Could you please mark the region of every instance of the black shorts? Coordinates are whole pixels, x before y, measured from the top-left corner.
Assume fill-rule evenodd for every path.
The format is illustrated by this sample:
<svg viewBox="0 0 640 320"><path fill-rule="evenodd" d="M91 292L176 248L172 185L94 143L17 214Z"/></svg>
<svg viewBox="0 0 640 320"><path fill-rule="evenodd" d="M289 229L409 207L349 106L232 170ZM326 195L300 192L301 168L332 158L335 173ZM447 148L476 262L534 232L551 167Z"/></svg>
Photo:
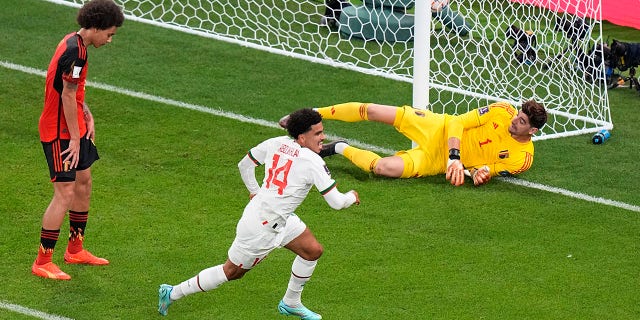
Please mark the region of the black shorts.
<svg viewBox="0 0 640 320"><path fill-rule="evenodd" d="M89 138L84 137L80 139L79 161L76 168L70 169L68 163L62 162L67 155L61 156L60 153L68 148L70 140L60 139L49 142L42 142L43 149L46 157L52 182L66 182L75 181L77 170L87 170L99 157L96 146L94 144Z"/></svg>

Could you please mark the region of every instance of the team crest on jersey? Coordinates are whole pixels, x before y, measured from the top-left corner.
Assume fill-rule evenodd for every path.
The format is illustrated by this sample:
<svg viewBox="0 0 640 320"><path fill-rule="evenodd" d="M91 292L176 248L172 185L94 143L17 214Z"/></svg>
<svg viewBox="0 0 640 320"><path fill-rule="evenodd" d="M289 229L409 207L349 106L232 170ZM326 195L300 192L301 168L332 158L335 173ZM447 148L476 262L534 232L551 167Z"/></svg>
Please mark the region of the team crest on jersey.
<svg viewBox="0 0 640 320"><path fill-rule="evenodd" d="M503 150L501 151L500 151L498 156L499 156L500 159L504 159L509 158L509 151L507 150Z"/></svg>
<svg viewBox="0 0 640 320"><path fill-rule="evenodd" d="M326 173L330 176L331 176L331 174L327 166L326 167L326 163L323 167L324 167Z"/></svg>
<svg viewBox="0 0 640 320"><path fill-rule="evenodd" d="M480 116L481 116L489 112L489 107L487 106L483 107L478 108L478 112Z"/></svg>

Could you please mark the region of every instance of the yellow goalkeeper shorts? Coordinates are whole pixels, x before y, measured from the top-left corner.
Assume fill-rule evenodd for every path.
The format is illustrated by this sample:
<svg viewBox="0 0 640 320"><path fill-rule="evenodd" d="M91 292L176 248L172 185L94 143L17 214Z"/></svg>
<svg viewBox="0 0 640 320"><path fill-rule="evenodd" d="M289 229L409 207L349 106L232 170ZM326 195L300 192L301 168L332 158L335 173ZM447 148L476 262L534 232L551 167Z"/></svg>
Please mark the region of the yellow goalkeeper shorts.
<svg viewBox="0 0 640 320"><path fill-rule="evenodd" d="M444 114L437 114L427 110L413 108L409 106L403 106L396 111L396 117L393 125L396 130L411 140L417 145L414 148L409 150L399 151L396 155L402 158L404 163L404 169L401 178L409 178L441 174L446 171L446 159L445 155L448 154L445 124L449 116Z"/></svg>

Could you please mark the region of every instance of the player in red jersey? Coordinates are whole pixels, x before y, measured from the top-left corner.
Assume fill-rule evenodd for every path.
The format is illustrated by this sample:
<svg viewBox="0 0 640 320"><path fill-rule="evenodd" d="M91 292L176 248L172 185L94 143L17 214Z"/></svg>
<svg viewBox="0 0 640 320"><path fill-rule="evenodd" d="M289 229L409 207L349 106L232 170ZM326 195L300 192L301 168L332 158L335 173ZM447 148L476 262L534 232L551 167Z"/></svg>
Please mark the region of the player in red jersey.
<svg viewBox="0 0 640 320"><path fill-rule="evenodd" d="M88 215L92 182L90 167L95 160L99 159L97 150L93 142L95 137L94 119L88 107L84 101L86 76L88 64L87 47L91 45L97 48L111 42L113 36L124 21L122 10L111 0L92 0L84 5L78 12L77 20L81 30L66 35L59 43L49 65L46 80L44 108L39 121L39 132L54 189L54 196L43 215L40 244L37 257L32 266L32 273L41 277L63 280L69 280L70 276L62 271L52 261L53 252L60 233L60 228L67 211L69 212L70 229L69 242L63 258L68 263L98 265L105 265L109 263L106 259L96 257L83 248L84 235Z"/></svg>

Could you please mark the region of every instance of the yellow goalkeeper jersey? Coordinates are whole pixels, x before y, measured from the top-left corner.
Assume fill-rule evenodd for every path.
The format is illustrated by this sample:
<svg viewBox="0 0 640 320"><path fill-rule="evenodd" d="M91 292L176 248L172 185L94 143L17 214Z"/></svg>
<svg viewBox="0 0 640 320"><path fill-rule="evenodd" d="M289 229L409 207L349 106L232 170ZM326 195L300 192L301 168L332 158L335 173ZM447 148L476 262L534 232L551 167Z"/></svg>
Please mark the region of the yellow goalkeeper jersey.
<svg viewBox="0 0 640 320"><path fill-rule="evenodd" d="M492 176L501 175L516 175L529 169L533 163L534 147L532 141L521 143L513 138L508 130L514 117L516 117L518 112L511 104L500 102L473 110L458 116L447 117L445 126L448 137L458 137L461 141L461 161L467 169L479 168L485 165L489 166Z"/></svg>
<svg viewBox="0 0 640 320"><path fill-rule="evenodd" d="M525 143L519 142L512 137L508 130L512 121L517 115L517 111L511 104L500 102L472 110L464 114L456 116L445 114L434 113L428 110L415 109L409 106L398 108L394 128L417 144L412 150L399 151L396 155L403 158L405 167L401 177L405 178L418 177L445 173L448 159L448 139L455 136L461 140L461 160L466 169L477 169L485 165L489 167L492 176L502 175L503 176L519 174L529 169L533 161L534 148L531 140Z"/></svg>

